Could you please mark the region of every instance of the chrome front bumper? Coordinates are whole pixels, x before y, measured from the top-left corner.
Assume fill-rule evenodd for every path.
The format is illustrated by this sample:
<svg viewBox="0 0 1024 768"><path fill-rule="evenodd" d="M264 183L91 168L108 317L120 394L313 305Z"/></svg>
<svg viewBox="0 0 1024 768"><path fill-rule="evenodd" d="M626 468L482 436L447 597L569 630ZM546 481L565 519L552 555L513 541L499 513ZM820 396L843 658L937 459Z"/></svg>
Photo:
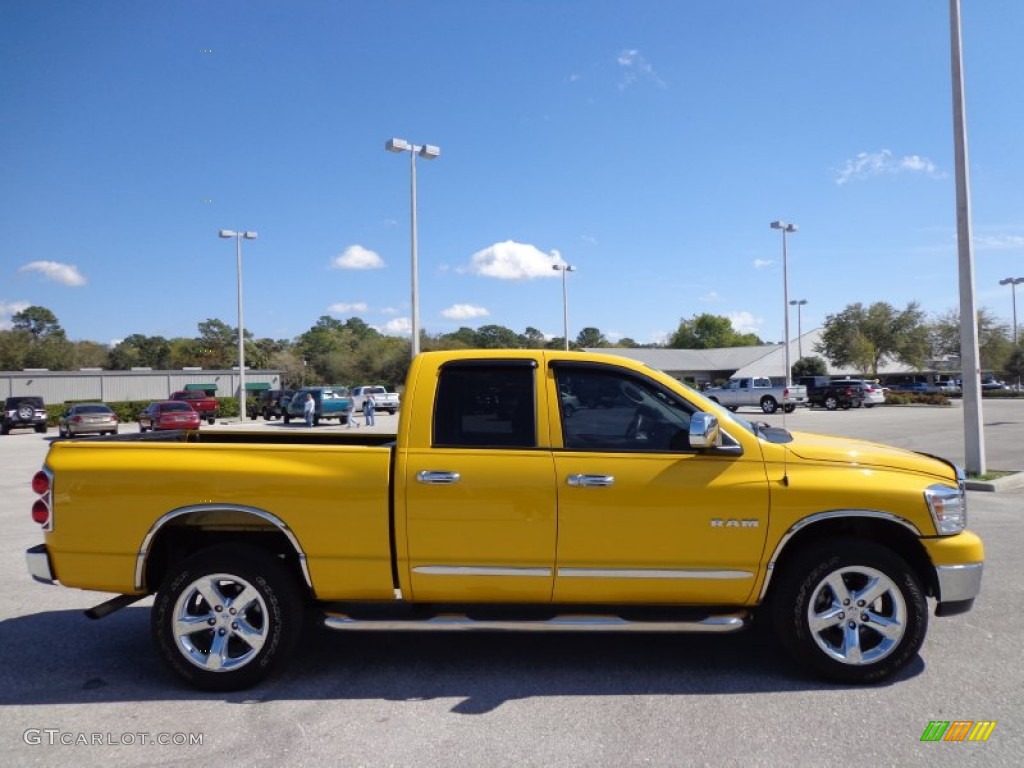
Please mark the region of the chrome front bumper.
<svg viewBox="0 0 1024 768"><path fill-rule="evenodd" d="M41 583L50 584L56 584L57 582L52 569L45 544L39 544L27 550L26 555L27 564L29 572L33 579Z"/></svg>
<svg viewBox="0 0 1024 768"><path fill-rule="evenodd" d="M980 594L983 570L983 562L963 565L936 566L935 570L939 589L938 599L939 603L936 609L936 616L948 616L966 612L972 609L974 599Z"/></svg>

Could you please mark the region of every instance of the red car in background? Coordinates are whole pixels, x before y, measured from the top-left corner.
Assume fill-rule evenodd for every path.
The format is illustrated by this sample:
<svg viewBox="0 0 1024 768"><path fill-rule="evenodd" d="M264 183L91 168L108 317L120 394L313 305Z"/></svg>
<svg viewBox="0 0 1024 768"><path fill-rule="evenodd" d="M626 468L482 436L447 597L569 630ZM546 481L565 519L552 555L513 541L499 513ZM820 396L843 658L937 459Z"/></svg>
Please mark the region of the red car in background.
<svg viewBox="0 0 1024 768"><path fill-rule="evenodd" d="M191 407L188 403L180 401L155 401L148 406L138 415L139 432L143 433L149 430L198 430L201 422L200 414Z"/></svg>

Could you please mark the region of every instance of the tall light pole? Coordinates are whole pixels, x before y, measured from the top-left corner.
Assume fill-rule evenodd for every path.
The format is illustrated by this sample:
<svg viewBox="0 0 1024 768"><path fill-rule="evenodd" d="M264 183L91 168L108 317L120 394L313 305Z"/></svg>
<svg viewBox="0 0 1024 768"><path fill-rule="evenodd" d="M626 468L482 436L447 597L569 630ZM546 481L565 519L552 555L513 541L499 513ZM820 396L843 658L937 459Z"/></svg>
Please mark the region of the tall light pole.
<svg viewBox="0 0 1024 768"><path fill-rule="evenodd" d="M562 272L563 304L563 322L564 344L565 351L569 351L568 323L567 304L567 295L566 276L568 272L577 271L574 266L566 264L552 264L553 270Z"/></svg>
<svg viewBox="0 0 1024 768"><path fill-rule="evenodd" d="M411 348L411 354L414 358L420 351L419 309L418 262L417 227L416 166L415 162L417 154L426 159L436 159L440 154L439 147L432 145L416 145L399 138L390 138L384 146L389 151L398 153L406 151L410 153L411 163L411 294L412 329Z"/></svg>
<svg viewBox="0 0 1024 768"><path fill-rule="evenodd" d="M980 475L986 473L986 458L981 395L979 337L976 319L974 265L972 251L972 231L970 197L969 170L960 20L960 0L950 0L951 78L952 84L956 215L958 250L958 279L961 324L960 337L962 376L962 404L965 440L965 460L967 473Z"/></svg>
<svg viewBox="0 0 1024 768"><path fill-rule="evenodd" d="M1006 278L999 281L1000 285L1011 285L1013 316L1013 341L1015 347L1018 342L1018 329L1015 290L1016 285L1024 282L1024 277L1019 277L1015 278Z"/></svg>
<svg viewBox="0 0 1024 768"><path fill-rule="evenodd" d="M798 231L797 225L778 220L770 223L770 228L782 230L783 272L784 302L784 349L785 371L784 381L787 386L790 384L791 372L789 343L788 278L787 233L794 233Z"/></svg>
<svg viewBox="0 0 1024 768"><path fill-rule="evenodd" d="M805 299L798 300L790 300L788 304L797 306L798 312L798 351L799 359L803 359L802 346L802 321L801 314L802 306L809 302Z"/></svg>
<svg viewBox="0 0 1024 768"><path fill-rule="evenodd" d="M223 229L219 231L219 238L234 238L236 242L237 280L238 346L239 376L239 404L240 422L244 422L246 415L245 369L244 346L242 260L241 239L255 240L259 234L254 231L236 231Z"/></svg>

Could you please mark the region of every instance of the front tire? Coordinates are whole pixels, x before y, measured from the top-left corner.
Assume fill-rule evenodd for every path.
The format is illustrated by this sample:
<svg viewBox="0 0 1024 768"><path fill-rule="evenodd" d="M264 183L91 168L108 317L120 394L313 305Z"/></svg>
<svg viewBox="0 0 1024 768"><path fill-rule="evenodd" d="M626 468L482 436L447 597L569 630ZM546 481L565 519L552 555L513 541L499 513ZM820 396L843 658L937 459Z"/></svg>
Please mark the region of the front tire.
<svg viewBox="0 0 1024 768"><path fill-rule="evenodd" d="M902 669L918 652L926 635L928 619L927 600L918 578L905 561L889 549L868 540L836 537L820 542L787 566L772 596L772 609L776 630L783 645L796 661L817 675L844 683L863 684L883 681Z"/></svg>
<svg viewBox="0 0 1024 768"><path fill-rule="evenodd" d="M203 690L222 692L248 688L264 679L290 655L301 632L304 603L295 580L278 559L261 550L236 544L218 546L200 552L170 569L156 597L151 616L151 632L161 657L175 674L193 686Z"/></svg>

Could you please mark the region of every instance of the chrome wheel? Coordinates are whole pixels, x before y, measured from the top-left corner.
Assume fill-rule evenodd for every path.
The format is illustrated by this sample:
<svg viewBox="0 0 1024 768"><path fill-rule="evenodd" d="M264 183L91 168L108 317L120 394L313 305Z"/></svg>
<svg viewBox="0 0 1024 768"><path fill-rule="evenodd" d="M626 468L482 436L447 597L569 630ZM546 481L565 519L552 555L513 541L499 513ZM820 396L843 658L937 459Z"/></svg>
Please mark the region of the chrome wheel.
<svg viewBox="0 0 1024 768"><path fill-rule="evenodd" d="M188 585L174 605L173 632L179 651L190 662L201 669L215 671L227 671L241 667L252 661L262 648L267 638L268 626L266 602L254 586L239 576L217 573L202 577Z"/></svg>
<svg viewBox="0 0 1024 768"><path fill-rule="evenodd" d="M281 557L237 541L204 549L169 569L155 598L151 620L152 636L163 659L174 673L195 687L213 691L239 690L255 684L270 674L288 658L299 637L306 601L293 572L288 569Z"/></svg>
<svg viewBox="0 0 1024 768"><path fill-rule="evenodd" d="M885 658L897 647L906 630L907 614L906 604L900 591L889 577L877 569L863 566L854 566L839 569L825 577L814 589L807 608L807 622L815 642L829 657L848 665L871 664Z"/></svg>
<svg viewBox="0 0 1024 768"><path fill-rule="evenodd" d="M907 665L917 655L927 631L928 611L925 592L915 572L897 553L875 541L857 537L824 538L794 556L784 567L769 599L779 638L797 663L820 676L846 683L871 683L886 679Z"/></svg>

